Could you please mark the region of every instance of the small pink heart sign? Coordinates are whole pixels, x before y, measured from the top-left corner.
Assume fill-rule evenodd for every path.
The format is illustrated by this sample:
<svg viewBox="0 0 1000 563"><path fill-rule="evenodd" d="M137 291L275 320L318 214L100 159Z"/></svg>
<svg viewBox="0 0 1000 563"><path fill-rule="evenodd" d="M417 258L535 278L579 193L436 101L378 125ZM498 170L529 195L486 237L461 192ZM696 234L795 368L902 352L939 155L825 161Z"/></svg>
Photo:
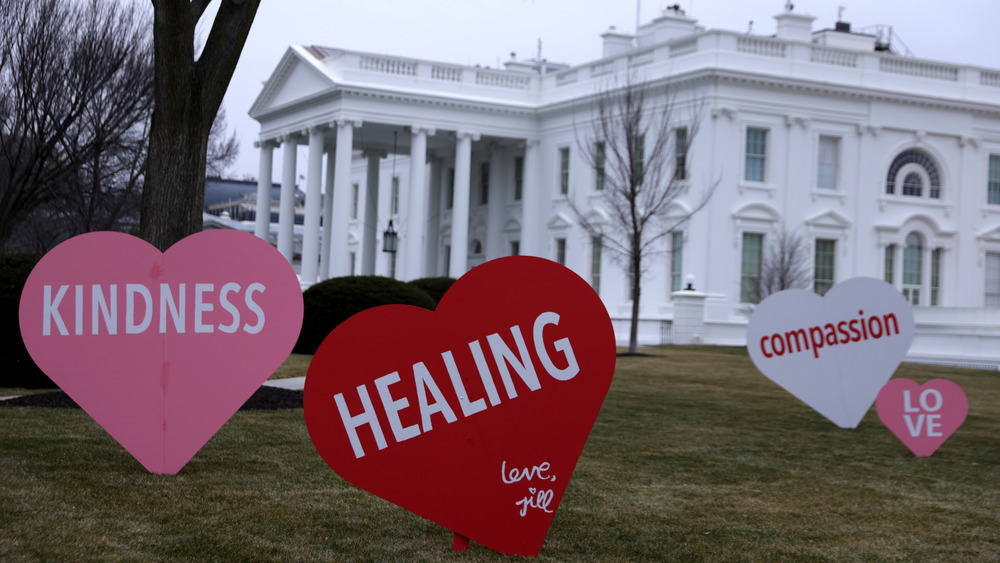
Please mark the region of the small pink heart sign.
<svg viewBox="0 0 1000 563"><path fill-rule="evenodd" d="M932 455L965 421L968 411L968 399L959 385L947 379L934 379L922 385L908 379L894 379L886 384L879 393L876 402L876 408L880 421L918 457L926 457Z"/></svg>
<svg viewBox="0 0 1000 563"><path fill-rule="evenodd" d="M754 311L747 328L747 348L752 361L762 373L790 393L842 428L855 428L870 408L883 385L887 382L909 349L914 333L913 310L897 289L881 280L859 277L839 283L823 296L804 290L785 290L769 296Z"/></svg>
<svg viewBox="0 0 1000 563"><path fill-rule="evenodd" d="M31 272L21 295L19 317L22 339L36 364L151 473L176 474L289 355L301 328L303 304L299 283L289 263L266 242L248 234L229 230L213 230L190 235L163 253L139 238L115 232L96 232L72 238L47 253Z"/></svg>

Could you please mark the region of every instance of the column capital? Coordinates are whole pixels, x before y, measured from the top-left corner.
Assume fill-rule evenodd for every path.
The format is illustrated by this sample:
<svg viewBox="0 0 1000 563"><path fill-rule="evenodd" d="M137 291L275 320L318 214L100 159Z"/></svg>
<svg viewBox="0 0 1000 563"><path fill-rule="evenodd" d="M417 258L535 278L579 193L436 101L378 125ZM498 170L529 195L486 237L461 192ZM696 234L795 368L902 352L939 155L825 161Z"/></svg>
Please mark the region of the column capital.
<svg viewBox="0 0 1000 563"><path fill-rule="evenodd" d="M456 131L456 138L460 139L463 138L468 138L473 141L478 141L480 138L480 134L476 132L464 131L458 130L460 131Z"/></svg>
<svg viewBox="0 0 1000 563"><path fill-rule="evenodd" d="M323 123L321 124L315 124L308 126L307 130L310 135L312 134L319 133L326 130L330 125Z"/></svg>
<svg viewBox="0 0 1000 563"><path fill-rule="evenodd" d="M410 127L411 133L415 135L421 133L423 133L429 136L432 136L436 134L436 129L432 127L421 125L411 125Z"/></svg>
<svg viewBox="0 0 1000 563"><path fill-rule="evenodd" d="M301 133L295 130L294 132L286 132L277 137L276 141L281 144L290 143L296 143Z"/></svg>
<svg viewBox="0 0 1000 563"><path fill-rule="evenodd" d="M363 125L363 121L359 119L343 118L334 121L330 123L330 126L344 127L351 126L355 128L359 128Z"/></svg>
<svg viewBox="0 0 1000 563"><path fill-rule="evenodd" d="M273 148L277 147L280 143L275 139L261 139L253 142L254 148Z"/></svg>

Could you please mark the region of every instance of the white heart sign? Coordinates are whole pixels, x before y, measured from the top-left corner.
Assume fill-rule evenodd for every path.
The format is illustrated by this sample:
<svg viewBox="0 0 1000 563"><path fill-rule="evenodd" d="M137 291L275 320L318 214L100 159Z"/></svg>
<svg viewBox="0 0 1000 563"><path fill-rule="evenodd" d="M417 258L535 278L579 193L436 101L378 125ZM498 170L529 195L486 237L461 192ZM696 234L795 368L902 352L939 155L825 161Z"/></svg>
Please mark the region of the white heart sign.
<svg viewBox="0 0 1000 563"><path fill-rule="evenodd" d="M909 349L914 333L913 311L898 289L880 280L858 277L839 283L823 297L805 290L785 290L769 296L757 307L750 320L747 331L747 344L750 357L761 372L784 389L842 428L856 428Z"/></svg>

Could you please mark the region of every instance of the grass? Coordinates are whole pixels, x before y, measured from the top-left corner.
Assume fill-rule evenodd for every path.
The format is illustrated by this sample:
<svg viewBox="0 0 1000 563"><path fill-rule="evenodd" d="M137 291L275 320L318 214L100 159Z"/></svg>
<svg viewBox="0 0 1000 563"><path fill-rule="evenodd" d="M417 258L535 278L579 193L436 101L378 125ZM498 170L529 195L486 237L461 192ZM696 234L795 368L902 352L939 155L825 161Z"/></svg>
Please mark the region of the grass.
<svg viewBox="0 0 1000 563"><path fill-rule="evenodd" d="M970 398L970 413L964 425L930 458L916 458L879 422L873 408L855 431L839 429L756 372L743 348L667 347L644 350L651 355L620 359L614 382L542 549L539 559L565 561L689 560L698 561L995 561L1000 559L1000 376L994 373L904 363L895 374L922 382L939 376L958 382ZM0 508L0 560L358 560L489 561L509 559L474 543L468 553L451 554L451 533L344 482L324 464L309 441L301 410L238 412L177 476L151 476L80 410L0 407Z"/></svg>

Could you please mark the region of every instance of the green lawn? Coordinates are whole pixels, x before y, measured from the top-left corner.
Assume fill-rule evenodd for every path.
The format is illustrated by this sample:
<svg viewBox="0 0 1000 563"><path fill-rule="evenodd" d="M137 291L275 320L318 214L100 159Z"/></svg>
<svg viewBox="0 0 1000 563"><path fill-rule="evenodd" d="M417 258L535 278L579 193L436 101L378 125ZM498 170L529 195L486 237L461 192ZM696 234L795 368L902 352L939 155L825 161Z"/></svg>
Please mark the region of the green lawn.
<svg viewBox="0 0 1000 563"><path fill-rule="evenodd" d="M645 350L650 356L620 359L613 385L542 549L539 559L564 561L689 560L724 561L826 560L833 561L997 561L1000 557L1000 373L903 364L895 375L922 382L939 376L957 381L971 399L967 422L931 458L917 458L881 424L872 408L857 430L838 429L759 374L742 348L669 347ZM463 554L452 554L450 532L345 483L324 464L309 440L301 410L238 412L177 476L150 475L80 410L0 407L0 560L507 560L477 544Z"/></svg>

